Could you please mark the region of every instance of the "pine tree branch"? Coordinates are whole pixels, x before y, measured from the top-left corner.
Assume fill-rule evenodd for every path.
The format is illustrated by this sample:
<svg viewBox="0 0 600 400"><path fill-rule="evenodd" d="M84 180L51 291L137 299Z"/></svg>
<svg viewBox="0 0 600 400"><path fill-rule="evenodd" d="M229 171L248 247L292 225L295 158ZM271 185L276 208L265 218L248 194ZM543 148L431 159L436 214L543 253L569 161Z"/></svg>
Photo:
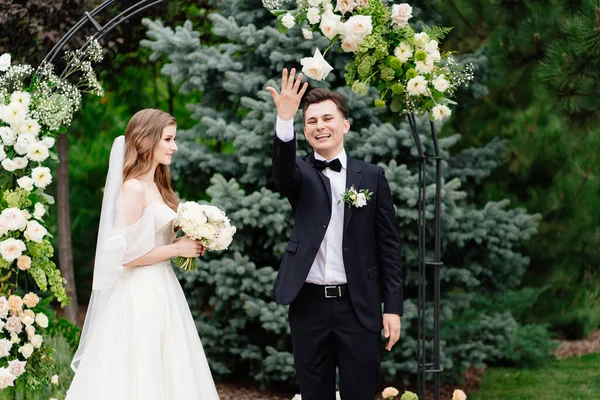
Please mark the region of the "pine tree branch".
<svg viewBox="0 0 600 400"><path fill-rule="evenodd" d="M600 7L596 7L595 9L596 15L597 28L594 30L599 31L600 31Z"/></svg>
<svg viewBox="0 0 600 400"><path fill-rule="evenodd" d="M450 0L450 5L454 10L460 18L471 31L481 40L485 39L486 38L477 31L477 30L461 12L456 5L453 0Z"/></svg>

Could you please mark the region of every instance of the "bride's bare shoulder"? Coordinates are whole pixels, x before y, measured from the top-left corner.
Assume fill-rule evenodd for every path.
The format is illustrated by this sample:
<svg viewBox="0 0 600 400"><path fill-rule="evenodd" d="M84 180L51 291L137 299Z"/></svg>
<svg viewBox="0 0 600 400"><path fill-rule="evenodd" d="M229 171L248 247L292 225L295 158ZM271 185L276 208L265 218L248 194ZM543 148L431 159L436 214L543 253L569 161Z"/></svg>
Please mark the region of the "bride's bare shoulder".
<svg viewBox="0 0 600 400"><path fill-rule="evenodd" d="M134 178L126 180L123 184L123 192L125 196L140 197L145 195L145 189L142 182L137 179Z"/></svg>

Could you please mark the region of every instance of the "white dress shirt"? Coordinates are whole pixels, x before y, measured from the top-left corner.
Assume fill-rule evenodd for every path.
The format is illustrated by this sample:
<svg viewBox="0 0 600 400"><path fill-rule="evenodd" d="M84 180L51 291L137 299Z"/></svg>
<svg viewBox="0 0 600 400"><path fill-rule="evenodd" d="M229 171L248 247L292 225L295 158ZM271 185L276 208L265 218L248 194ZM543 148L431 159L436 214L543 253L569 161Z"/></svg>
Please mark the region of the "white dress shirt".
<svg viewBox="0 0 600 400"><path fill-rule="evenodd" d="M331 189L332 198L331 211L332 209L331 218L327 227L325 235L305 282L323 285L337 285L347 283L342 250L344 215L344 202L339 202L346 187L347 156L343 148L340 153L331 159L339 158L343 169L339 172L334 171L329 168L325 168L322 173L329 178ZM276 133L279 139L285 142L294 141L294 135L293 120L285 121L277 117L276 128ZM332 161L326 159L315 152L315 159L327 161Z"/></svg>

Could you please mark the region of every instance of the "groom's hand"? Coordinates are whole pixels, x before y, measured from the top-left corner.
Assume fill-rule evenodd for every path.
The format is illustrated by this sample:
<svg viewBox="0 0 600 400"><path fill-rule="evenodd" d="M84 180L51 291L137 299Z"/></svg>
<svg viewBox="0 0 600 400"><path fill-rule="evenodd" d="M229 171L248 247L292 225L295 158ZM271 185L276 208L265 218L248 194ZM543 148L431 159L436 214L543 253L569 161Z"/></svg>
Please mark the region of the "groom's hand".
<svg viewBox="0 0 600 400"><path fill-rule="evenodd" d="M394 314L384 313L383 316L383 320L384 334L385 338L389 338L388 342L386 346L386 350L391 351L392 347L397 343L400 337L401 327L401 323L399 314Z"/></svg>
<svg viewBox="0 0 600 400"><path fill-rule="evenodd" d="M282 72L281 87L281 93L277 93L276 89L272 87L267 87L266 90L270 92L276 106L279 118L283 120L291 120L295 115L299 107L300 102L308 86L306 82L301 86L302 80L302 73L299 74L296 80L294 80L296 71L295 68L292 68L288 77L288 70L284 68Z"/></svg>

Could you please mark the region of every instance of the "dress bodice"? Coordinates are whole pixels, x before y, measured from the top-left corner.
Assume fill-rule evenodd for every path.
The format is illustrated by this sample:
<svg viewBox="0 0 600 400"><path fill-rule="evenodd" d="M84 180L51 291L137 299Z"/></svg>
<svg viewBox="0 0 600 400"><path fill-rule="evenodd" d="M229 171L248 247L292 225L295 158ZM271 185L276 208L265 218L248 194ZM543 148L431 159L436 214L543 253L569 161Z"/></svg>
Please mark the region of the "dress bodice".
<svg viewBox="0 0 600 400"><path fill-rule="evenodd" d="M173 225L177 215L170 207L163 203L155 202L146 207L145 211L151 212L154 214L155 240L155 246L159 246L169 244L173 242L175 238L174 226Z"/></svg>

